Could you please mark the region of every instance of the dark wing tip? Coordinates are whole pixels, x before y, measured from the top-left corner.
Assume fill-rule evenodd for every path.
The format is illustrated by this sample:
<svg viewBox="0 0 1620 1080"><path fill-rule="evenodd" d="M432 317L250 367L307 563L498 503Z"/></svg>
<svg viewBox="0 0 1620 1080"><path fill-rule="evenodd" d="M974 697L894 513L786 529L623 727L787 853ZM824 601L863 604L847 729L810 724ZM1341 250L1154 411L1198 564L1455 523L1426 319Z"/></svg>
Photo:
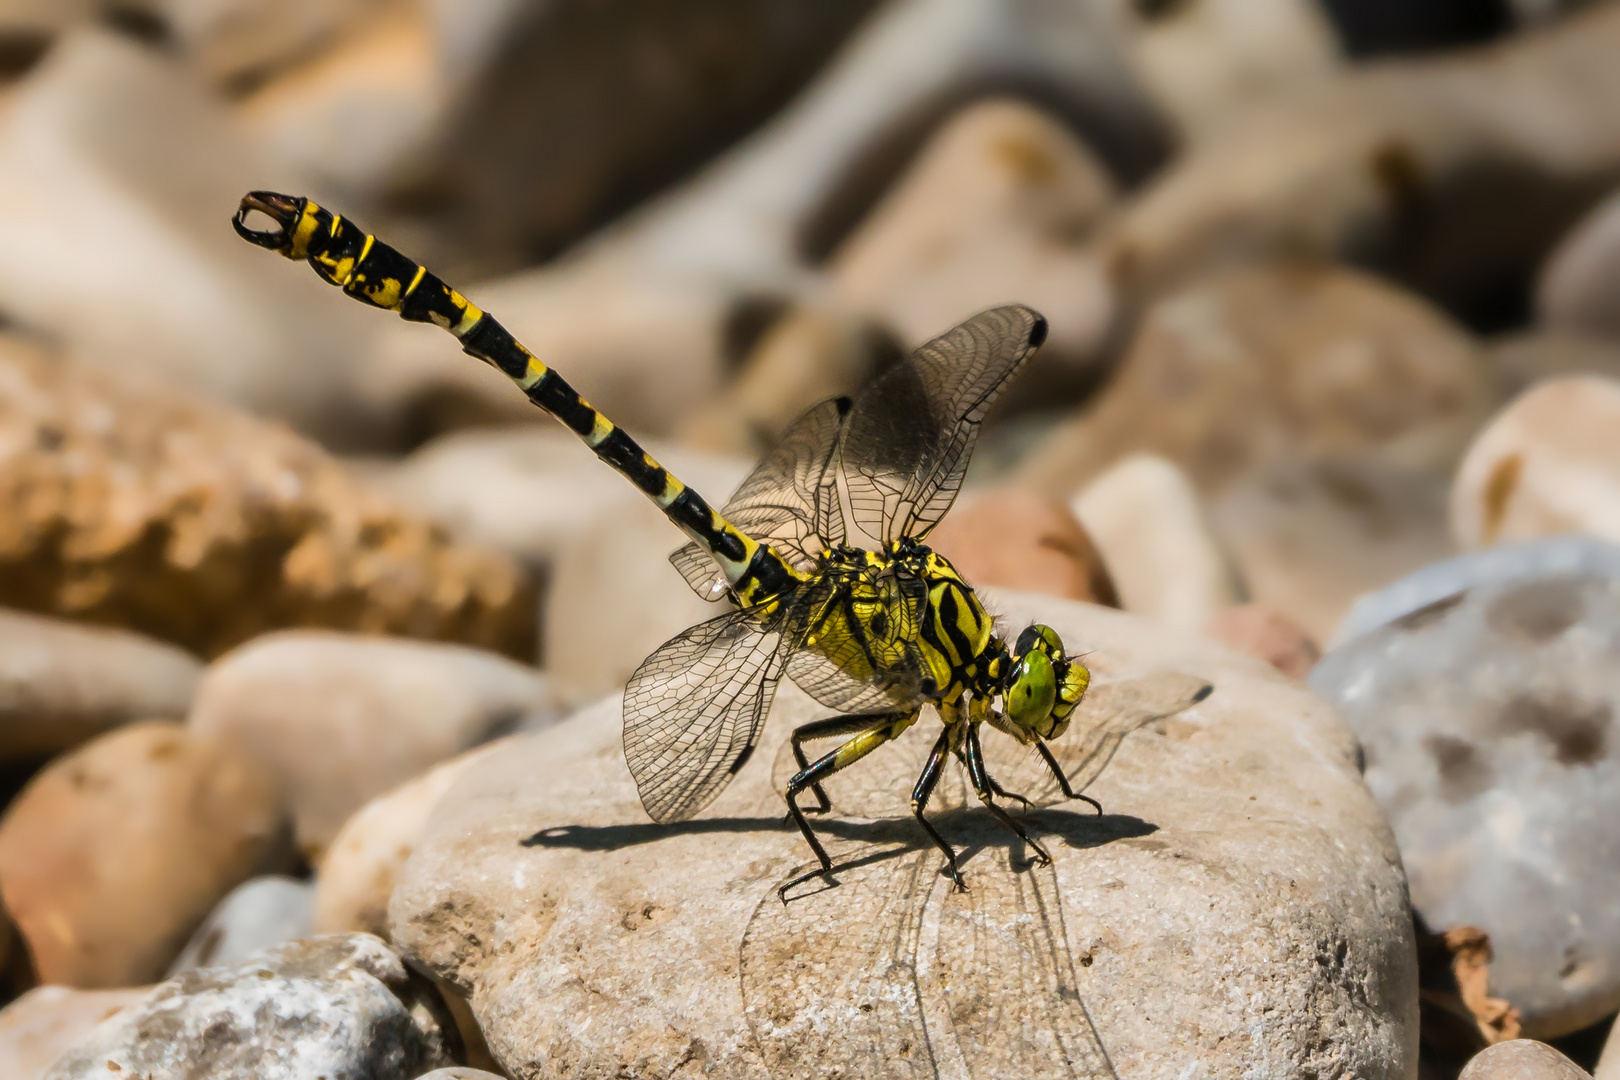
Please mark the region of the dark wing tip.
<svg viewBox="0 0 1620 1080"><path fill-rule="evenodd" d="M1029 334L1028 342L1030 347L1040 347L1048 337L1049 325L1045 317L1035 312L1030 312L1034 317L1034 322Z"/></svg>

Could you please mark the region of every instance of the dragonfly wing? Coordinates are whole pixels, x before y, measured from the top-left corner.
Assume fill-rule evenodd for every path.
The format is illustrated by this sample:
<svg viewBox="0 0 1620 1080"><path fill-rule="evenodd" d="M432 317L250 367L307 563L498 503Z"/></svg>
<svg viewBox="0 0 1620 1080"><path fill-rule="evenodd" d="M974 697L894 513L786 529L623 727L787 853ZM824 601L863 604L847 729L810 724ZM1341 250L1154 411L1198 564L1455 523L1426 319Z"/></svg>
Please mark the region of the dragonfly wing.
<svg viewBox="0 0 1620 1080"><path fill-rule="evenodd" d="M686 820L704 808L720 792L751 755L763 727L784 662L779 619L761 623L756 612L739 609L689 628L650 655L630 678L624 696L624 752L648 816L661 823Z"/></svg>
<svg viewBox="0 0 1620 1080"><path fill-rule="evenodd" d="M851 400L837 397L813 407L792 424L776 447L756 466L721 511L731 523L756 540L774 547L785 559L802 569L813 563L822 550L844 542L845 531L836 488L836 472L830 466ZM669 559L696 592L706 599L718 599L724 592L726 581L706 551L695 542L678 549Z"/></svg>
<svg viewBox="0 0 1620 1080"><path fill-rule="evenodd" d="M1086 789L1109 763L1125 736L1152 722L1180 712L1205 699L1213 690L1212 684L1199 677L1179 672L1163 672L1089 688L1072 721L1072 733L1049 744L1076 792ZM1057 791L1055 783L1049 785L1048 794Z"/></svg>
<svg viewBox="0 0 1620 1080"><path fill-rule="evenodd" d="M984 311L921 347L863 390L845 424L840 457L856 525L872 536L885 541L908 535L921 540L949 509L961 485L983 419L1009 379L1046 338L1047 321L1029 308L1013 305Z"/></svg>

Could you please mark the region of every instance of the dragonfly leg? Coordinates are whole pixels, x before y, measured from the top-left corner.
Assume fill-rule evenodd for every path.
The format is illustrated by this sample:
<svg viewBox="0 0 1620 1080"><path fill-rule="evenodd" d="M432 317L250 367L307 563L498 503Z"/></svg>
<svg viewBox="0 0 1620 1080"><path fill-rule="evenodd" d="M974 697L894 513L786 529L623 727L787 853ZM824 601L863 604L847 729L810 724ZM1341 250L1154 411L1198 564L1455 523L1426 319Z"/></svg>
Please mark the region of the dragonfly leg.
<svg viewBox="0 0 1620 1080"><path fill-rule="evenodd" d="M841 716L811 722L800 726L793 731L790 738L793 753L802 772L812 767L803 750L803 742L840 736L854 735L893 720L892 714L872 715ZM827 813L832 809L831 802L820 782L812 782L809 787L820 805L812 812Z"/></svg>
<svg viewBox="0 0 1620 1080"><path fill-rule="evenodd" d="M926 819L925 812L927 804L941 777L944 763L949 753L952 730L948 726L936 742L915 787L911 800L912 812L923 829L946 856L954 887L959 891L966 891L966 886L959 869L955 851Z"/></svg>
<svg viewBox="0 0 1620 1080"><path fill-rule="evenodd" d="M1003 809L993 801L999 786L989 775L984 762L981 744L978 737L977 724L969 727L965 742L965 758L970 780L976 793L987 808L1005 825L1020 837L1035 853L1036 862L1043 865L1050 864L1052 860L1049 852Z"/></svg>
<svg viewBox="0 0 1620 1080"><path fill-rule="evenodd" d="M778 895L785 905L787 890L812 878L829 873L832 869L831 859L815 834L797 800L798 794L856 762L880 746L896 737L916 720L917 710L864 716L860 732L834 750L802 769L789 783L786 796L790 812L820 864L818 868L796 876L779 887ZM836 719L854 720L854 716Z"/></svg>
<svg viewBox="0 0 1620 1080"><path fill-rule="evenodd" d="M1061 767L1049 749L1043 742L1038 741L1034 744L1050 770L1057 780L1065 797L1071 800L1078 799L1091 805L1100 817L1104 811L1098 801L1088 796L1074 791L1067 777Z"/></svg>

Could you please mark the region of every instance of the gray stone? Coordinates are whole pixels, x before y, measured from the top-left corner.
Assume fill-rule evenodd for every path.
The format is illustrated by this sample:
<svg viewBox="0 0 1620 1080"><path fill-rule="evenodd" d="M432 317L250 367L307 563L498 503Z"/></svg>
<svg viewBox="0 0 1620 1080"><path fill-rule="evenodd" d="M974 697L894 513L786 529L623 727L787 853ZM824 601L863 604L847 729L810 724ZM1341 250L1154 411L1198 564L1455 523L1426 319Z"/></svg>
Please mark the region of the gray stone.
<svg viewBox="0 0 1620 1080"><path fill-rule="evenodd" d="M624 765L616 698L473 763L437 807L389 906L394 942L411 957L464 989L495 1057L513 1077L683 1074L729 1077L960 1075L1034 1077L1096 1075L1098 1040L1121 1076L1150 1077L1340 1074L1393 1080L1414 1075L1417 1039L1416 971L1404 884L1392 838L1356 771L1353 737L1316 696L1262 664L1107 608L984 589L1011 628L1039 616L1094 665L1099 686L1076 730L1097 722L1124 741L1092 789L1108 813L1048 805L1029 814L1056 861L1036 869L969 795L954 769L936 794L938 827L966 852L967 893L953 894L905 805L932 738L932 721L828 783L838 813L820 825L838 864L837 885L780 904L775 887L809 860L802 837L784 823L779 783L792 768L787 729L826 712L788 685L780 690L756 759L697 821L667 827L648 822ZM1043 796L1039 760L998 735L985 738L992 768L1010 789ZM1123 733L1186 703L1205 677L1216 685L1209 699L1127 736ZM1074 766L1078 733L1052 746Z"/></svg>
<svg viewBox="0 0 1620 1080"><path fill-rule="evenodd" d="M1458 1080L1593 1080L1592 1076L1560 1052L1544 1043L1527 1039L1514 1039L1488 1047L1470 1060Z"/></svg>
<svg viewBox="0 0 1620 1080"><path fill-rule="evenodd" d="M313 889L310 884L290 877L271 875L252 879L236 887L210 913L169 968L167 977L171 978L196 968L235 965L261 950L310 935L313 921Z"/></svg>
<svg viewBox="0 0 1620 1080"><path fill-rule="evenodd" d="M94 1029L53 1064L44 1080L106 1080L110 1075L162 1077L166 1080L208 1080L249 1075L260 1080L412 1080L426 1070L453 1064L458 1048L453 1022L430 982L411 972L383 942L367 934L328 935L290 943L262 952L235 967L199 969L160 984L145 998Z"/></svg>
<svg viewBox="0 0 1620 1080"><path fill-rule="evenodd" d="M1620 910L1614 903L1609 870L1620 858L1620 741L1613 728L1620 697L1620 576L1546 571L1536 576L1476 576L1457 590L1331 650L1311 673L1310 686L1339 708L1363 742L1368 785L1392 822L1411 885L1413 908L1437 931L1466 924L1484 929L1491 941L1490 993L1519 1009L1525 1034L1542 1039L1575 1031L1620 1008Z"/></svg>
<svg viewBox="0 0 1620 1080"><path fill-rule="evenodd" d="M72 748L101 733L137 719L182 718L189 707L202 664L183 650L135 633L0 609L0 760L55 754Z"/></svg>
<svg viewBox="0 0 1620 1080"><path fill-rule="evenodd" d="M1477 586L1546 576L1586 574L1620 578L1620 547L1600 538L1571 535L1490 547L1433 563L1358 599L1341 622L1333 642L1334 647Z"/></svg>
<svg viewBox="0 0 1620 1080"><path fill-rule="evenodd" d="M548 679L534 668L470 647L335 632L295 630L261 636L216 661L205 673L187 722L192 732L237 744L275 775L294 817L298 843L314 862L345 820L365 802L464 750L528 723L542 724L559 710Z"/></svg>
<svg viewBox="0 0 1620 1080"><path fill-rule="evenodd" d="M1541 321L1554 329L1620 338L1620 285L1615 284L1620 274L1620 191L1615 192L1588 213L1564 238L1543 267L1538 285L1537 306Z"/></svg>

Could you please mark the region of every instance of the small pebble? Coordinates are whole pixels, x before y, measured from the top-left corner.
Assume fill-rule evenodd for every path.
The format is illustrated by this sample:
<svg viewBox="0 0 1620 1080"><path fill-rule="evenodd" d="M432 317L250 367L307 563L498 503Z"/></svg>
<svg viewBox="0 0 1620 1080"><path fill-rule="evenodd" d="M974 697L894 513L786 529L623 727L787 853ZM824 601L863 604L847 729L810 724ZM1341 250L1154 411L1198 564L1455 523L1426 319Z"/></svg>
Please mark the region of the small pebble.
<svg viewBox="0 0 1620 1080"><path fill-rule="evenodd" d="M1527 1039L1515 1039L1496 1044L1482 1051L1469 1061L1460 1074L1459 1080L1593 1080L1592 1076L1560 1052L1544 1043Z"/></svg>

